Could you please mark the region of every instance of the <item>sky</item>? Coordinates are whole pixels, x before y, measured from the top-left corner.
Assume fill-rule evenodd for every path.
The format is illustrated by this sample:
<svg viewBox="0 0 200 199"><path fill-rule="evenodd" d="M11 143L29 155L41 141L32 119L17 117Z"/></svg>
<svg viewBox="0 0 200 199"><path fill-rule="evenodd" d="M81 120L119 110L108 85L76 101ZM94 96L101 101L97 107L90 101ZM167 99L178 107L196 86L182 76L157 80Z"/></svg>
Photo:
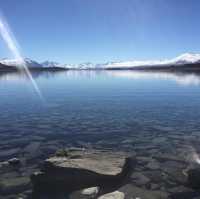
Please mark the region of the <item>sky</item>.
<svg viewBox="0 0 200 199"><path fill-rule="evenodd" d="M110 61L143 60L172 58L186 52L196 53L200 53L200 27L199 23L200 15L200 0L60 0L56 1L44 0L0 0L0 11L8 23L20 46L24 56L39 61L46 61L44 60L56 61L60 63L81 63L85 62L102 63ZM11 58L13 57L0 37L0 58Z"/></svg>

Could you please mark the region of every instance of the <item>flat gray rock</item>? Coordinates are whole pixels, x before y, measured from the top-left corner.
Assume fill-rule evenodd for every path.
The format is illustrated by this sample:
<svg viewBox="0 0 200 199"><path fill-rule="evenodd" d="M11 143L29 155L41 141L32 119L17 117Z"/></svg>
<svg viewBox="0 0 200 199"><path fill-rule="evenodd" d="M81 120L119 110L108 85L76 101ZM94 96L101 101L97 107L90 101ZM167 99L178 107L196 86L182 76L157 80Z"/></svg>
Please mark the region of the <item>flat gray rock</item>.
<svg viewBox="0 0 200 199"><path fill-rule="evenodd" d="M46 160L46 162L48 162L58 167L72 168L88 170L99 174L110 175L116 175L122 172L123 165L125 164L126 157L125 153L116 153L105 151L89 150L91 151L80 150L70 151L68 157L52 157Z"/></svg>
<svg viewBox="0 0 200 199"><path fill-rule="evenodd" d="M124 199L125 198L125 194L122 192L117 191L103 195L97 198L100 199Z"/></svg>
<svg viewBox="0 0 200 199"><path fill-rule="evenodd" d="M35 193L37 198L42 192L58 192L66 191L70 192L73 191L80 190L91 187L109 187L118 186L129 175L133 165L135 161L127 157L127 153L120 152L116 152L97 150L86 150L74 149L72 150L60 150L57 156L52 157L46 160L43 168L40 172L34 173L31 177L32 182L34 190L34 195Z"/></svg>

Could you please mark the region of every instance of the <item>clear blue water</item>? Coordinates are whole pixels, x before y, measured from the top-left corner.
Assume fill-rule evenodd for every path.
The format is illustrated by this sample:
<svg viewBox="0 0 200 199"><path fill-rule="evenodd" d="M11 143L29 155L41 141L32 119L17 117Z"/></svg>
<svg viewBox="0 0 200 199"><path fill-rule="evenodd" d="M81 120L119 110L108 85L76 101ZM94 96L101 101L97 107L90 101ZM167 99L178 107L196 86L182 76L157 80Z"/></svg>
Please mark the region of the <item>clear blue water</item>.
<svg viewBox="0 0 200 199"><path fill-rule="evenodd" d="M44 102L40 100L29 80L24 75L16 74L1 74L0 79L0 163L14 157L20 158L19 168L10 168L6 166L0 169L0 182L12 187L13 180L19 182L23 176L30 182L29 175L38 170L42 162L61 148L78 147L127 151L137 160L134 171L138 172L147 177L153 183L157 185L156 190L161 190L166 193L183 192L182 184L186 177L182 172L199 162L200 144L200 76L196 74L187 74L117 71L68 71L56 73L34 73L33 75L44 98ZM140 190L155 190L147 184ZM7 190L6 195L18 193Z"/></svg>
<svg viewBox="0 0 200 199"><path fill-rule="evenodd" d="M200 79L198 75L188 74L151 73L124 71L66 71L68 72L34 74L34 77L43 95L45 102L42 102L35 92L30 82L25 76L17 74L10 74L2 75L0 81L0 108L1 112L0 117L0 136L4 139L9 140L9 145L2 147L3 149L11 147L11 142L13 137L13 144L17 145L16 138L25 138L29 136L30 142L32 138L30 136L36 135L52 140L60 139L63 144L69 144L78 146L82 141L92 145L96 145L103 143L108 147L109 143L113 147L120 147L127 139L135 137L142 140L144 136L147 136L149 141L153 138L159 135L165 136L170 134L187 135L200 131ZM22 148L28 143L24 142Z"/></svg>

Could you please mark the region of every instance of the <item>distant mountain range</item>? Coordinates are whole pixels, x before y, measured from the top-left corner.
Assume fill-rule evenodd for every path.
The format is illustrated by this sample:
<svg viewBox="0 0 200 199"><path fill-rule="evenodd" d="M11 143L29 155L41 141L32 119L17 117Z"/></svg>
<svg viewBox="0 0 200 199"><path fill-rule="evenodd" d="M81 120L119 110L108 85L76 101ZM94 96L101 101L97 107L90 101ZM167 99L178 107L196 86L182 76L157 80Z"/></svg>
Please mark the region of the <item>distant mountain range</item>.
<svg viewBox="0 0 200 199"><path fill-rule="evenodd" d="M0 59L0 63L5 65L17 67L21 67L21 60L13 59L2 59L1 61ZM42 65L35 61L28 58L25 58L24 61L25 62L27 67L42 67Z"/></svg>
<svg viewBox="0 0 200 199"><path fill-rule="evenodd" d="M52 61L47 61L39 63L39 62L32 60L28 58L25 58L24 61L27 67L33 69L50 69L54 68L65 69L77 70L98 69L114 70L131 69L143 70L148 69L156 69L179 68L182 66L183 68L188 67L192 67L199 68L200 70L200 54L188 53L186 53L172 59L160 60L143 60L145 61L138 60L128 61L114 62L110 62L102 64L93 64L89 62L88 63L76 64L62 64ZM1 60L0 61L0 70L3 66L3 68L8 67L16 67L20 68L21 66L21 61L14 59L3 59Z"/></svg>
<svg viewBox="0 0 200 199"><path fill-rule="evenodd" d="M8 66L0 63L0 72L4 71L2 72L6 71L4 72L11 71L16 71L16 68L13 66Z"/></svg>
<svg viewBox="0 0 200 199"><path fill-rule="evenodd" d="M153 60L137 61L139 60L134 61L116 62L112 62L107 64L106 67L108 69L148 69L166 68L173 67L178 68L176 67L183 66L196 64L200 64L200 54L185 53L177 57L172 59L160 60Z"/></svg>

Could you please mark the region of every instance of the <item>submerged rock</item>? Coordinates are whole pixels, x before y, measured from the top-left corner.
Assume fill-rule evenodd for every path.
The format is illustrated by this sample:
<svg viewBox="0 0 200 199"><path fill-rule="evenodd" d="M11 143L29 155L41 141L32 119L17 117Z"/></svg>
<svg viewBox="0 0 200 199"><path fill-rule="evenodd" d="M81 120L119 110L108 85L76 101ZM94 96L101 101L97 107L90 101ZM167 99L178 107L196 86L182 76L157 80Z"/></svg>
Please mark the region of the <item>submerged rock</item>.
<svg viewBox="0 0 200 199"><path fill-rule="evenodd" d="M125 198L125 194L122 192L117 191L103 195L97 198L100 199L124 199Z"/></svg>
<svg viewBox="0 0 200 199"><path fill-rule="evenodd" d="M119 190L121 192L125 193L126 198L129 199L134 198L134 199L138 198L143 199L168 199L168 194L162 191L152 191L137 187L131 184L126 184L126 185L121 187Z"/></svg>
<svg viewBox="0 0 200 199"><path fill-rule="evenodd" d="M141 173L139 172L135 172L131 175L131 179L133 183L139 186L141 186L146 185L150 183L150 179Z"/></svg>
<svg viewBox="0 0 200 199"><path fill-rule="evenodd" d="M97 195L98 191L99 193L99 187L93 187L89 188L82 190L81 194L86 195L94 196Z"/></svg>
<svg viewBox="0 0 200 199"><path fill-rule="evenodd" d="M0 182L0 193L4 195L9 194L14 194L22 192L29 188L30 188L30 179L27 177L14 177L16 178L5 179L1 179Z"/></svg>
<svg viewBox="0 0 200 199"><path fill-rule="evenodd" d="M154 160L154 161L149 162L146 167L149 169L154 170L158 170L160 167L158 162Z"/></svg>
<svg viewBox="0 0 200 199"><path fill-rule="evenodd" d="M78 150L68 152L68 157L54 157L50 158L45 161L44 168L38 173L34 173L31 177L34 189L34 194L39 194L42 192L48 192L52 191L57 192L65 191L68 192L72 191L79 190L90 187L103 187L116 186L121 183L128 176L130 172L134 162L131 158L127 158L127 154L126 156L125 153L119 153L106 151L90 150L88 151Z"/></svg>
<svg viewBox="0 0 200 199"><path fill-rule="evenodd" d="M20 164L20 160L17 158L11 158L13 159L9 159L8 162L9 164L15 166Z"/></svg>
<svg viewBox="0 0 200 199"><path fill-rule="evenodd" d="M45 165L48 169L52 166L63 168L86 169L84 170L87 170L92 171L99 174L108 175L116 175L122 172L123 166L125 163L126 159L126 155L123 153L116 153L101 151L94 150L88 151L80 151L76 151L68 152L68 156L62 157L53 157L46 160L46 165Z"/></svg>

